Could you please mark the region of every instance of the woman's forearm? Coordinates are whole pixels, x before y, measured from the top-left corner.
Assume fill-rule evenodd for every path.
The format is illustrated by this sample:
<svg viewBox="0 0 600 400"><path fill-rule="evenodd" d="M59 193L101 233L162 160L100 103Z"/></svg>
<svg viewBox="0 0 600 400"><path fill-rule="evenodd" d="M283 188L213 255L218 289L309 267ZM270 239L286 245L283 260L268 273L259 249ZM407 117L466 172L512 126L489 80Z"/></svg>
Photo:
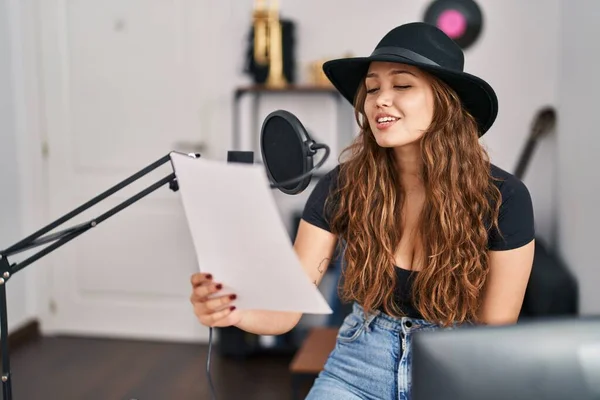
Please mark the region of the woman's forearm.
<svg viewBox="0 0 600 400"><path fill-rule="evenodd" d="M302 315L302 313L259 310L243 310L243 315L241 321L235 325L238 328L247 332L260 335L280 335L288 332L296 326Z"/></svg>

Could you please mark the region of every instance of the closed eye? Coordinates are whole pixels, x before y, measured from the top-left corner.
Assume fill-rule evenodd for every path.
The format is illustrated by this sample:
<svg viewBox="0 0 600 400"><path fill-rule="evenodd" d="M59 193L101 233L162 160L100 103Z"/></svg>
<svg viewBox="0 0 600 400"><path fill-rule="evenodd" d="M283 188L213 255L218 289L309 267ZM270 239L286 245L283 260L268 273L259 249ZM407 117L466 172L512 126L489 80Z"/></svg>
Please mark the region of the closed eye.
<svg viewBox="0 0 600 400"><path fill-rule="evenodd" d="M407 89L411 87L410 85L397 85L393 87L396 89L402 90ZM369 89L365 92L368 94L372 94L378 91L380 89L378 88L371 88L373 89Z"/></svg>

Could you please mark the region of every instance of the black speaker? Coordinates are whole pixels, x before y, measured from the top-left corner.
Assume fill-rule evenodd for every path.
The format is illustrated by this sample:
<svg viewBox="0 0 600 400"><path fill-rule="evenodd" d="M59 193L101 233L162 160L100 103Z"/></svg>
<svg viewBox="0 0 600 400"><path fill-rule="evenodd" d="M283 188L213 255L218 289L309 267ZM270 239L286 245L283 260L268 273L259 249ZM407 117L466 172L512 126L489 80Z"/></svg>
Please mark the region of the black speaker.
<svg viewBox="0 0 600 400"><path fill-rule="evenodd" d="M253 164L254 160L254 153L251 151L228 151L227 156L227 162L230 163L244 163Z"/></svg>

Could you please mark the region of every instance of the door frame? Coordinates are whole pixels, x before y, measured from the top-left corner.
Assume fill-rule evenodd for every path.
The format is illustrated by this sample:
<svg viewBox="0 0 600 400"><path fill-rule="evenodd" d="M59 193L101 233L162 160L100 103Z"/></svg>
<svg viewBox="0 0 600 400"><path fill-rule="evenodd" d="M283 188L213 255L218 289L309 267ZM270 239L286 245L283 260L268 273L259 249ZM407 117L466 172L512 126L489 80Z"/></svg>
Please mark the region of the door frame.
<svg viewBox="0 0 600 400"><path fill-rule="evenodd" d="M17 147L18 194L21 206L19 211L20 225L17 229L20 239L49 223L48 201L49 197L46 161L47 141L43 110L41 103L43 86L41 77L39 32L37 24L39 17L37 0L7 0L8 31L11 56L16 139ZM19 272L24 274L26 288L25 295L27 319L38 320L42 334L53 333L52 318L49 307L52 290L51 271L49 263L43 258Z"/></svg>

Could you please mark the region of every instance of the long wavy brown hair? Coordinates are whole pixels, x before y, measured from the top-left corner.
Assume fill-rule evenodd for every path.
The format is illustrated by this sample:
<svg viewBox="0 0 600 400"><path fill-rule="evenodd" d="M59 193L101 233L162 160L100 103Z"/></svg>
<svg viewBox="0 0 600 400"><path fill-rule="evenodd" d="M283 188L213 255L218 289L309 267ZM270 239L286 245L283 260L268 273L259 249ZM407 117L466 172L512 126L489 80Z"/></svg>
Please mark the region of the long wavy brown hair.
<svg viewBox="0 0 600 400"><path fill-rule="evenodd" d="M445 84L430 76L434 97L433 122L420 140L426 198L420 217L419 232L424 257L423 268L414 277L412 293L413 304L425 319L447 326L457 322L479 322L477 317L482 292L488 271L488 229L498 228L497 222L500 204L500 193L493 181L488 154L480 144L476 121L463 107L457 94ZM389 315L402 316L402 312L394 300L395 274L395 253L403 233L400 216L405 198L392 148L381 148L376 142L364 113L366 91L364 83L358 92L355 104L355 116L361 131L355 141L341 153L338 190L327 203L334 206L331 212L331 227L345 245L343 277L339 290L342 301L358 301L367 313L382 306Z"/></svg>

